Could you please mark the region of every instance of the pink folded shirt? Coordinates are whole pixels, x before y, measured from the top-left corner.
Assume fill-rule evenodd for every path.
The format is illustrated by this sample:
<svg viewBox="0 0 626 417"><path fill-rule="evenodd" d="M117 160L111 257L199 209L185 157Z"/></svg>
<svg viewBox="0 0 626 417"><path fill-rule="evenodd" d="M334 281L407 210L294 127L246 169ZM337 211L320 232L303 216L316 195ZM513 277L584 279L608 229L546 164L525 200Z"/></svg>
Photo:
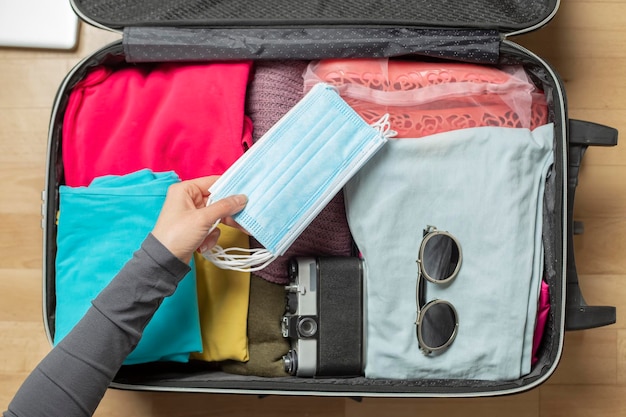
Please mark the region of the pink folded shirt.
<svg viewBox="0 0 626 417"><path fill-rule="evenodd" d="M63 159L65 170L65 184L71 186L87 186L94 178L104 175L124 175L145 168L158 172L174 170L182 180L201 176L222 174L252 143L252 124L244 114L245 96L252 62L247 62L177 63L115 67L99 66L92 70L71 92L63 124Z"/></svg>
<svg viewBox="0 0 626 417"><path fill-rule="evenodd" d="M550 311L550 302L549 287L547 283L542 280L539 298L539 304L538 308L537 319L533 341L532 357L531 362L534 365L539 359L539 350L544 334L545 329Z"/></svg>

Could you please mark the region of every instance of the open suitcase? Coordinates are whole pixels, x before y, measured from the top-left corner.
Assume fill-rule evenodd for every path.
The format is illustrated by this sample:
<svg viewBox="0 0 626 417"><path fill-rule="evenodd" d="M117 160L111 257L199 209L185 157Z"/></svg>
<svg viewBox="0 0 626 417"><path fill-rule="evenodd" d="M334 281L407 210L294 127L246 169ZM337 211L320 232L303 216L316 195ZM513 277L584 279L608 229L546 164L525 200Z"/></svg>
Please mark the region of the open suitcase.
<svg viewBox="0 0 626 417"><path fill-rule="evenodd" d="M615 308L608 306L588 306L580 292L573 253L573 236L580 228L572 215L578 172L585 151L589 145L614 146L617 142L617 132L612 128L587 122L568 119L565 92L559 76L547 62L507 38L540 28L554 16L559 6L559 0L532 0L433 2L419 0L379 2L372 1L304 2L295 1L243 2L142 0L130 3L126 1L72 0L72 6L84 21L101 28L123 32L123 39L93 52L72 69L59 88L51 115L46 188L43 195L44 261L43 271L45 327L50 341L54 341L57 308L56 283L57 221L59 206L59 187L65 184L65 169L63 161L63 124L71 90L94 68L103 64L132 66L163 62L250 60L254 62L277 60L317 60L329 58L381 58L402 56L430 60L487 65L521 65L537 87L545 93L548 121L554 124L554 160L545 192L552 198L544 203L543 244L546 249L543 274L549 289L551 305L537 359L530 372L516 379L496 380L432 378L400 379L368 378L363 376L312 378L289 376L273 378L227 374L212 366L195 363L155 362L123 366L113 383L112 387L136 390L299 395L419 397L438 396L480 396L518 393L538 386L549 378L558 365L566 330L582 330L615 323Z"/></svg>

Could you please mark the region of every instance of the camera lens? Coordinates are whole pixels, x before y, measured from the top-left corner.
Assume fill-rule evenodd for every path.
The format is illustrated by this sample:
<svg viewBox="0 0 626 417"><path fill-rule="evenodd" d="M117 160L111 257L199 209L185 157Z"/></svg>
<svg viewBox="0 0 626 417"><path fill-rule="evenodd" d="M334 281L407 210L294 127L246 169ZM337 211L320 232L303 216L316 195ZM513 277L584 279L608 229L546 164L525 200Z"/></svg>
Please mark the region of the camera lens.
<svg viewBox="0 0 626 417"><path fill-rule="evenodd" d="M298 299L297 294L292 292L288 292L286 295L286 310L288 313L295 314L297 310L298 304Z"/></svg>
<svg viewBox="0 0 626 417"><path fill-rule="evenodd" d="M298 328L298 333L303 337L310 337L314 336L317 332L318 327L317 323L314 319L309 317L307 317L300 319L297 326Z"/></svg>

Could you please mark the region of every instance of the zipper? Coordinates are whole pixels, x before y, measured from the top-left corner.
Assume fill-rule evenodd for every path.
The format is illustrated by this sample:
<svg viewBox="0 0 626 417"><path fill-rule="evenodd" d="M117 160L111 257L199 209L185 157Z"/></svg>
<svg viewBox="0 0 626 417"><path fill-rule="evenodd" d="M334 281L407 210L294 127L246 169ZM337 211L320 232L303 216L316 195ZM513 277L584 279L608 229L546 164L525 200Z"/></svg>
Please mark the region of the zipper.
<svg viewBox="0 0 626 417"><path fill-rule="evenodd" d="M56 118L60 108L63 95L62 93L68 90L71 81L77 72L84 70L86 63L93 59L96 53L85 57L76 64L63 79L58 89L53 101L51 114L48 126L46 166L45 170L46 174L44 188L42 192L42 214L41 225L43 230L42 261L42 290L43 294L47 294L49 268L46 261L51 251L49 247L50 240L48 238L51 232L47 224L56 220L56 213L52 213L48 214L49 205L55 204L58 199L58 193L55 183L51 181L50 173L54 168L53 166L55 147L53 146L54 140ZM44 318L44 327L45 333L50 345L54 344L49 321ZM107 53L118 45L120 41L115 41L99 49L98 53ZM43 317L47 319L48 303L48 299L44 296L42 301Z"/></svg>
<svg viewBox="0 0 626 417"><path fill-rule="evenodd" d="M121 29L115 29L104 25L90 18L86 15L81 12L75 4L75 0L70 0L70 4L75 14L82 20L86 23L97 28L120 34L121 35L123 33Z"/></svg>
<svg viewBox="0 0 626 417"><path fill-rule="evenodd" d="M558 346L557 359L551 364L551 368L540 377L531 383L524 386L524 389L531 389L540 385L548 379L554 372L558 364L558 358L562 357L564 336L566 307L566 301L567 261L567 249L568 245L566 232L563 233L562 250L563 270L561 279L563 286L561 293L562 304L561 307L561 320L558 327L560 340ZM524 47L512 41L504 39L503 43L512 48L513 48L534 59L547 71L554 81L554 88L559 98L560 108L560 119L555 123L560 123L563 137L566 139L568 135L568 123L567 119L564 89L554 69L547 62L537 55ZM565 169L568 165L568 154L567 141L563 140L563 144L561 163ZM567 194L568 190L568 176L564 175L561 185L564 205L568 200ZM567 231L567 216L564 214L561 227L563 231ZM507 393L516 393L517 389L512 389Z"/></svg>
<svg viewBox="0 0 626 417"><path fill-rule="evenodd" d="M538 23L529 27L508 33L504 33L500 36L503 40L513 36L516 36L534 31L546 25L549 21L553 19L559 8L561 0L556 0L556 4L551 13ZM123 34L123 28L115 28L104 25L100 23L81 12L75 3L75 0L70 0L70 4L75 14L86 23L97 28L120 34ZM476 30L481 28L472 28ZM467 29L472 29L471 27Z"/></svg>
<svg viewBox="0 0 626 417"><path fill-rule="evenodd" d="M550 14L543 20L534 25L527 28L512 32L504 34L502 35L503 40L508 38L514 36L525 34L536 30L546 25L549 21L553 19L557 12L560 6L561 0L557 0L555 6Z"/></svg>

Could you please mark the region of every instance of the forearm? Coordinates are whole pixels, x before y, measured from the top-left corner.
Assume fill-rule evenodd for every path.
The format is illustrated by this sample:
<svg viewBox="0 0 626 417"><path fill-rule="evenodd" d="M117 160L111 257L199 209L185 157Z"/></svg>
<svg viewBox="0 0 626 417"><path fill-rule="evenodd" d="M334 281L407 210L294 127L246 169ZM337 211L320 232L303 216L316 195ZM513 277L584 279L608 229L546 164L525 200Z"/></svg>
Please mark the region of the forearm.
<svg viewBox="0 0 626 417"><path fill-rule="evenodd" d="M4 417L31 417L40 416L55 417L92 416L110 383L126 357L139 342L143 330L158 308L164 298L172 294L179 282L189 270L189 266L174 257L169 251L150 235L111 283L100 293L87 313L71 332L48 354L26 380L11 403Z"/></svg>

